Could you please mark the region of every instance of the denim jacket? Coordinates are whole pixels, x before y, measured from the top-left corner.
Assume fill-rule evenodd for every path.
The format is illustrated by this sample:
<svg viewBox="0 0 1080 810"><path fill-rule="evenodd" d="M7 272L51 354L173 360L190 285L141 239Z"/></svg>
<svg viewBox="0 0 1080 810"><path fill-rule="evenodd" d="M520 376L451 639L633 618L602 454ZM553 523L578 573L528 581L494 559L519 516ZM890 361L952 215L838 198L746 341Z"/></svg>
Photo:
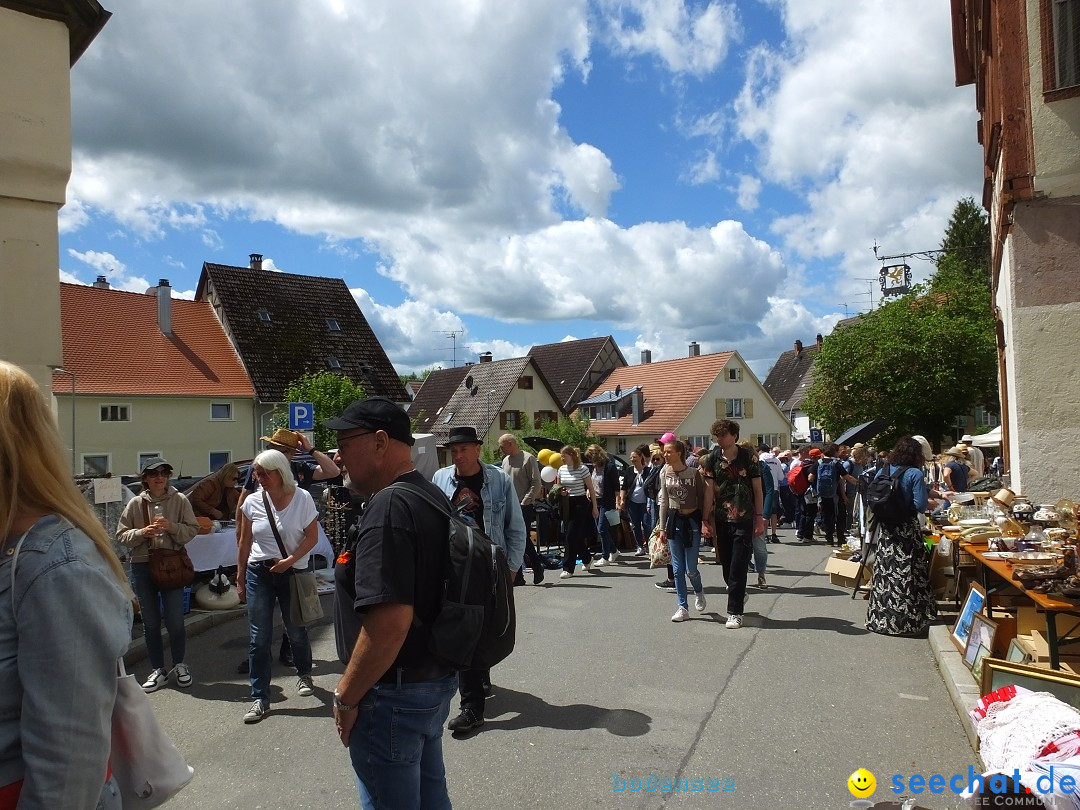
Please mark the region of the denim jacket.
<svg viewBox="0 0 1080 810"><path fill-rule="evenodd" d="M131 639L132 600L87 536L60 517L50 515L39 520L25 537L18 558L12 599L12 556L0 553L0 682L6 687L0 691L0 786L24 779L19 805L20 810L43 808L96 808L104 785L111 738L111 720L117 687L117 659L126 651ZM14 550L14 538L6 550Z"/></svg>
<svg viewBox="0 0 1080 810"><path fill-rule="evenodd" d="M516 572L521 567L525 548L526 528L515 490L510 478L497 465L481 464L484 474L484 483L480 494L484 507L484 531L493 543L503 548L507 555L509 570ZM452 500L457 487L457 475L453 465L435 471L432 481Z"/></svg>

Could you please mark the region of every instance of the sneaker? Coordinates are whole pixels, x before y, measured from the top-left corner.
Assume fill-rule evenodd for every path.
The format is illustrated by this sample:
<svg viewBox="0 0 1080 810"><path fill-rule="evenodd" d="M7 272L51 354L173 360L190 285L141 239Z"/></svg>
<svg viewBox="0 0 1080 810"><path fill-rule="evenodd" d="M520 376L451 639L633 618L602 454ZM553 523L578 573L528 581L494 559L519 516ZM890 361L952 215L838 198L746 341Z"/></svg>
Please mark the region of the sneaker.
<svg viewBox="0 0 1080 810"><path fill-rule="evenodd" d="M759 574L757 578L757 587L764 589L768 587L766 583L766 579L764 574Z"/></svg>
<svg viewBox="0 0 1080 810"><path fill-rule="evenodd" d="M178 687L187 688L191 686L193 681L189 668L185 663L177 663L173 670L176 676L176 682Z"/></svg>
<svg viewBox="0 0 1080 810"><path fill-rule="evenodd" d="M447 728L451 731L456 734L468 732L480 727L484 724L484 718L475 711L471 709L462 709L458 716L449 721Z"/></svg>
<svg viewBox="0 0 1080 810"><path fill-rule="evenodd" d="M620 554L617 549L609 555L608 560L609 564L615 564L619 560Z"/></svg>
<svg viewBox="0 0 1080 810"><path fill-rule="evenodd" d="M648 553L647 549L643 547L639 547L636 552L634 556L637 557L642 557L647 555Z"/></svg>
<svg viewBox="0 0 1080 810"><path fill-rule="evenodd" d="M698 612L703 612L706 607L706 600L703 593L697 593L695 597L695 607Z"/></svg>
<svg viewBox="0 0 1080 810"><path fill-rule="evenodd" d="M586 570L591 570L592 567L601 568L608 564L608 561L604 557L600 557L594 561L589 564L586 564Z"/></svg>
<svg viewBox="0 0 1080 810"><path fill-rule="evenodd" d="M726 624L726 629L740 629L743 625L743 616L741 615L733 614L728 617Z"/></svg>
<svg viewBox="0 0 1080 810"><path fill-rule="evenodd" d="M260 700L255 700L249 709L245 714L243 720L245 724L252 724L260 722L269 712L269 706Z"/></svg>
<svg viewBox="0 0 1080 810"><path fill-rule="evenodd" d="M565 570L560 573L560 579L568 579L574 576L574 571L565 571Z"/></svg>
<svg viewBox="0 0 1080 810"><path fill-rule="evenodd" d="M164 686L168 684L168 674L163 668L159 668L152 671L142 685L144 692L149 694L156 691Z"/></svg>
<svg viewBox="0 0 1080 810"><path fill-rule="evenodd" d="M780 540L777 534L773 533L775 534L772 534L770 539L773 544L780 544Z"/></svg>
<svg viewBox="0 0 1080 810"><path fill-rule="evenodd" d="M587 572L591 572L598 564L598 560L591 560L588 562L583 564L583 569Z"/></svg>
<svg viewBox="0 0 1080 810"><path fill-rule="evenodd" d="M299 696L309 696L313 695L314 688L312 679L310 675L300 675L297 680L297 691Z"/></svg>
<svg viewBox="0 0 1080 810"><path fill-rule="evenodd" d="M672 593L676 592L675 583L671 580L666 580L662 582L655 582L654 586L658 589L663 591Z"/></svg>
<svg viewBox="0 0 1080 810"><path fill-rule="evenodd" d="M689 619L689 613L687 609L680 607L671 618L671 622L681 622L685 621Z"/></svg>

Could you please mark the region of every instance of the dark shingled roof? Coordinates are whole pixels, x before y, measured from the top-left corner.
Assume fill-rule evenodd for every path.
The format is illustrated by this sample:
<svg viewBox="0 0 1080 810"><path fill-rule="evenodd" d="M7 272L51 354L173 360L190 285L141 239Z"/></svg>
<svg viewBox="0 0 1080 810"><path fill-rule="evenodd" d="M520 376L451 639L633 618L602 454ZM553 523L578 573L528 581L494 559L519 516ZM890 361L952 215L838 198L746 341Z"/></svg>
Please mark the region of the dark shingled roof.
<svg viewBox="0 0 1080 810"><path fill-rule="evenodd" d="M785 413L789 413L794 409L798 409L813 380L813 365L820 347L817 343L812 343L797 353L794 348L781 353L763 385L767 393Z"/></svg>
<svg viewBox="0 0 1080 810"><path fill-rule="evenodd" d="M467 373L473 366L439 369L430 371L407 409L410 417L415 422L414 429L419 433L435 433L434 428L441 410L460 386Z"/></svg>
<svg viewBox="0 0 1080 810"><path fill-rule="evenodd" d="M212 301L244 364L261 402L283 402L287 385L306 372L332 371L327 359L334 356L340 364L340 372L364 388L368 396L384 396L403 404L410 399L394 368L344 281L338 279L208 263L203 264L195 299ZM341 331L330 331L326 319L335 319ZM260 320L259 310L269 313L269 321Z"/></svg>
<svg viewBox="0 0 1080 810"><path fill-rule="evenodd" d="M626 366L626 361L612 336L585 339L533 346L528 353L548 382L553 393L565 413L570 413L581 399L586 396L615 368Z"/></svg>

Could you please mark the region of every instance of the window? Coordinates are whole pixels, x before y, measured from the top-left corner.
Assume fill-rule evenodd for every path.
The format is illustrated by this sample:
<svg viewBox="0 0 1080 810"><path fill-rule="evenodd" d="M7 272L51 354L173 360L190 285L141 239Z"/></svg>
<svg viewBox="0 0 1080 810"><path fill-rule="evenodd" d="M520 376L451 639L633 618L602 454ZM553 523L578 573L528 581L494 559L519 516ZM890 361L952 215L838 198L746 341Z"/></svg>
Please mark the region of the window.
<svg viewBox="0 0 1080 810"><path fill-rule="evenodd" d="M340 332L341 330L339 323L336 319L330 318L325 319L325 320L328 331L335 332Z"/></svg>
<svg viewBox="0 0 1080 810"><path fill-rule="evenodd" d="M534 412L534 427L539 428L546 422L558 422L558 413L555 411L548 411L542 410Z"/></svg>
<svg viewBox="0 0 1080 810"><path fill-rule="evenodd" d="M741 381L742 377L742 368L729 368L727 370L726 379L731 382L736 382Z"/></svg>
<svg viewBox="0 0 1080 810"><path fill-rule="evenodd" d="M531 390L533 387L533 377L528 375L519 378L518 383L518 388L522 389Z"/></svg>
<svg viewBox="0 0 1080 810"><path fill-rule="evenodd" d="M514 410L501 412L500 425L500 429L516 430L521 429L522 425L521 412Z"/></svg>
<svg viewBox="0 0 1080 810"><path fill-rule="evenodd" d="M625 455L627 451L627 442L626 438L618 438L617 443L617 448L616 452L621 455Z"/></svg>
<svg viewBox="0 0 1080 810"><path fill-rule="evenodd" d="M108 454L82 454L83 475L99 476L108 475L110 468L110 462Z"/></svg>
<svg viewBox="0 0 1080 810"><path fill-rule="evenodd" d="M453 411L448 411L443 421L444 424L449 424L452 419L453 419L454 413Z"/></svg>
<svg viewBox="0 0 1080 810"><path fill-rule="evenodd" d="M975 424L979 427L995 427L1000 424L1000 416L984 407L980 406L975 408Z"/></svg>
<svg viewBox="0 0 1080 810"><path fill-rule="evenodd" d="M340 362L335 356L330 356L326 358L328 367L332 370L341 370L342 367Z"/></svg>
<svg viewBox="0 0 1080 810"><path fill-rule="evenodd" d="M713 442L709 436L699 435L692 435L687 438L688 446L690 448L709 448Z"/></svg>
<svg viewBox="0 0 1080 810"><path fill-rule="evenodd" d="M269 312L265 309L261 309L257 310L258 321L270 323L271 319Z"/></svg>
<svg viewBox="0 0 1080 810"><path fill-rule="evenodd" d="M232 408L231 403L211 403L210 408L211 412L210 417L213 420L232 420Z"/></svg>
<svg viewBox="0 0 1080 810"><path fill-rule="evenodd" d="M231 461L231 451L211 451L209 454L209 469L211 473L215 472L227 464Z"/></svg>
<svg viewBox="0 0 1080 810"><path fill-rule="evenodd" d="M742 399L727 399L725 402L725 417L733 419L743 418L744 412Z"/></svg>
<svg viewBox="0 0 1080 810"><path fill-rule="evenodd" d="M129 405L100 405L100 422L125 422L130 421Z"/></svg>
<svg viewBox="0 0 1080 810"><path fill-rule="evenodd" d="M162 455L161 451L143 451L138 454L138 458L137 471L141 471L144 463L151 458L158 457Z"/></svg>
<svg viewBox="0 0 1080 810"><path fill-rule="evenodd" d="M1080 0L1041 0L1040 6L1044 94L1050 95L1046 100L1051 101L1080 95Z"/></svg>

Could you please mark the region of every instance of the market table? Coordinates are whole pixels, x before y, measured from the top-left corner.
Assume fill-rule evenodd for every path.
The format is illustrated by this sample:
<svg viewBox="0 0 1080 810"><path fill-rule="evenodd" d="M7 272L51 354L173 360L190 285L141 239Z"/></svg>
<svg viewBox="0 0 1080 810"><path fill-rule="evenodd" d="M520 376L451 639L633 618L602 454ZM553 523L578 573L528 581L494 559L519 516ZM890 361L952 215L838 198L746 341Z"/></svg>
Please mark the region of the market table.
<svg viewBox="0 0 1080 810"><path fill-rule="evenodd" d="M196 536L185 547L196 571L215 571L219 566L234 567L237 563L237 544L235 527L225 527L217 532ZM331 563L334 558L334 551L320 522L318 528L318 542L311 553L322 555Z"/></svg>
<svg viewBox="0 0 1080 810"><path fill-rule="evenodd" d="M1057 630L1057 614L1067 615L1079 619L1069 632L1076 630L1080 625L1080 606L1072 602L1055 599L1046 595L1027 590L1020 581L1012 578L1014 568L1002 560L985 557L986 545L960 542L960 549L969 554L975 559L981 583L987 594L986 608L988 616L992 619L992 594L1002 590L1001 586L991 588L989 583L991 575L1020 591L1026 598L1030 599L1037 609L1045 615L1047 638L1051 668L1060 669L1059 647L1080 643L1080 638L1061 641L1069 635L1059 636Z"/></svg>

